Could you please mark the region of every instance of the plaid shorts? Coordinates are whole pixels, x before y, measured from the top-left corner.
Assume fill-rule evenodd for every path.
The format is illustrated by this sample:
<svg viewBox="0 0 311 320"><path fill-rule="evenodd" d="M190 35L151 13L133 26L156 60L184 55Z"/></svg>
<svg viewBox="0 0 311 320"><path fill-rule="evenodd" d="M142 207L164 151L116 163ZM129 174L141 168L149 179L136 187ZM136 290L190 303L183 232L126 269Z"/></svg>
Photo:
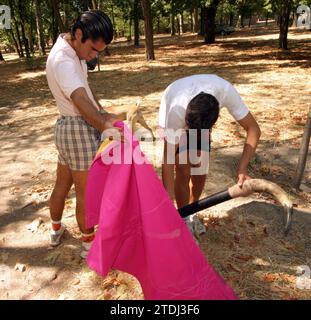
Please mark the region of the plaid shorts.
<svg viewBox="0 0 311 320"><path fill-rule="evenodd" d="M56 147L58 151L58 162L63 165L68 165L71 170L85 171L89 169L95 156L101 141L101 135L99 131L87 123L82 117L76 116L61 116L57 121L55 125L54 139Z"/></svg>

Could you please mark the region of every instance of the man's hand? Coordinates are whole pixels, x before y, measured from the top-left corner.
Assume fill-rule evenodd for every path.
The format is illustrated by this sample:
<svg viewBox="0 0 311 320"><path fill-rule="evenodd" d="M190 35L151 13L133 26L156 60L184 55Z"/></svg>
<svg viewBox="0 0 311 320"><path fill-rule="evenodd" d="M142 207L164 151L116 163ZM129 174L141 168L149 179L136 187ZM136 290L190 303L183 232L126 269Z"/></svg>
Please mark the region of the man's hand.
<svg viewBox="0 0 311 320"><path fill-rule="evenodd" d="M110 139L111 140L118 140L124 142L124 137L122 128L116 127L114 126L115 122L119 121L123 121L117 117L117 115L110 113L102 113L102 115L105 119L104 126L102 133L102 136L104 136Z"/></svg>
<svg viewBox="0 0 311 320"><path fill-rule="evenodd" d="M76 107L84 119L92 126L98 130L102 133L105 131L110 130L115 133L107 136L114 136L118 140L124 141L123 136L122 129L114 127L114 123L119 120L116 115L107 113L99 112L93 103L89 98L85 89L82 87L77 89L71 94L71 98Z"/></svg>
<svg viewBox="0 0 311 320"><path fill-rule="evenodd" d="M247 169L240 169L237 171L237 175L238 183L237 181L238 186L242 188L243 184L246 180L251 179L251 178L248 174Z"/></svg>

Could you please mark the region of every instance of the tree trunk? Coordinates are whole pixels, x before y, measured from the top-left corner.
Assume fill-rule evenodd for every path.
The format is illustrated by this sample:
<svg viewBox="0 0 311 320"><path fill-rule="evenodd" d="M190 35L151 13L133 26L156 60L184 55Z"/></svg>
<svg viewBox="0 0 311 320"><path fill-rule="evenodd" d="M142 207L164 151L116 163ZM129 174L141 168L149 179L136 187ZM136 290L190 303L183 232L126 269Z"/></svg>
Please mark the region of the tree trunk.
<svg viewBox="0 0 311 320"><path fill-rule="evenodd" d="M179 17L178 15L176 20L177 24L177 30L179 36L181 34L180 30L181 32L180 21Z"/></svg>
<svg viewBox="0 0 311 320"><path fill-rule="evenodd" d="M203 21L205 43L207 44L211 44L215 42L215 20L217 9L218 3L219 5L220 0L213 0L210 5L206 8L202 8L203 10L203 15L204 23Z"/></svg>
<svg viewBox="0 0 311 320"><path fill-rule="evenodd" d="M194 33L198 33L199 29L199 15L198 8L194 8L193 17L193 31Z"/></svg>
<svg viewBox="0 0 311 320"><path fill-rule="evenodd" d="M114 33L114 38L117 39L117 33L115 20L114 7L113 2L111 5L111 11L112 21Z"/></svg>
<svg viewBox="0 0 311 320"><path fill-rule="evenodd" d="M284 50L288 50L288 38L287 40L288 33L289 21L291 10L291 6L292 2L293 1L290 0L283 2L280 9L280 13L279 17L280 21L280 25L279 44L279 48Z"/></svg>
<svg viewBox="0 0 311 320"><path fill-rule="evenodd" d="M21 57L20 49L19 47L13 31L14 30L10 29L10 34L14 43L16 51L17 52L19 57Z"/></svg>
<svg viewBox="0 0 311 320"><path fill-rule="evenodd" d="M20 34L19 29L19 24L17 23L16 16L14 12L14 8L13 5L12 0L9 0L9 5L11 9L11 12L12 18L14 22L15 29L17 37L17 41L18 45L17 48L20 47L17 50L18 53L20 58L22 58L24 57L24 53L22 43ZM11 28L11 31L13 39L15 39L14 36L13 30Z"/></svg>
<svg viewBox="0 0 311 320"><path fill-rule="evenodd" d="M251 26L252 15L250 15L249 20L249 22L248 27L252 27Z"/></svg>
<svg viewBox="0 0 311 320"><path fill-rule="evenodd" d="M135 47L139 47L140 34L139 31L139 14L138 10L139 6L139 0L134 0L134 45Z"/></svg>
<svg viewBox="0 0 311 320"><path fill-rule="evenodd" d="M57 40L59 32L59 26L56 19L55 15L54 8L51 2L54 0L51 0L49 1L51 13L51 24L52 38L53 44L55 44Z"/></svg>
<svg viewBox="0 0 311 320"><path fill-rule="evenodd" d="M33 55L35 50L34 49L33 28L32 23L30 20L28 31L28 37L30 50Z"/></svg>
<svg viewBox="0 0 311 320"><path fill-rule="evenodd" d="M70 4L67 2L66 2L63 4L64 8L64 25L66 32L70 30L69 18L70 16Z"/></svg>
<svg viewBox="0 0 311 320"><path fill-rule="evenodd" d="M38 40L39 48L40 52L42 55L46 55L45 48L45 44L43 31L42 16L40 2L40 0L35 0L35 9L36 21Z"/></svg>
<svg viewBox="0 0 311 320"><path fill-rule="evenodd" d="M5 60L0 50L0 61L5 61Z"/></svg>
<svg viewBox="0 0 311 320"><path fill-rule="evenodd" d="M198 34L202 36L204 36L206 27L207 16L206 7L201 7L200 14L200 29Z"/></svg>
<svg viewBox="0 0 311 320"><path fill-rule="evenodd" d="M183 13L182 11L179 15L179 34L183 34L184 32L184 20Z"/></svg>
<svg viewBox="0 0 311 320"><path fill-rule="evenodd" d="M232 28L234 21L234 14L232 13L230 13L229 20L229 24Z"/></svg>
<svg viewBox="0 0 311 320"><path fill-rule="evenodd" d="M89 10L89 1L87 0L83 0L83 11L85 11Z"/></svg>
<svg viewBox="0 0 311 320"><path fill-rule="evenodd" d="M193 34L194 30L194 22L193 9L191 9L190 12L189 23L190 21L190 32L192 32Z"/></svg>
<svg viewBox="0 0 311 320"><path fill-rule="evenodd" d="M160 34L161 32L160 27L160 23L161 21L160 16L157 16L157 34Z"/></svg>
<svg viewBox="0 0 311 320"><path fill-rule="evenodd" d="M130 41L131 43L132 39L132 27L133 19L131 14L129 24L129 34L128 41Z"/></svg>
<svg viewBox="0 0 311 320"><path fill-rule="evenodd" d="M243 28L244 28L244 13L242 13L241 16L241 22L240 27Z"/></svg>
<svg viewBox="0 0 311 320"><path fill-rule="evenodd" d="M175 20L175 14L172 12L170 15L170 20L171 32L171 36L175 36L176 35Z"/></svg>
<svg viewBox="0 0 311 320"><path fill-rule="evenodd" d="M52 6L54 12L55 22L56 22L61 33L63 33L65 32L65 28L62 20L60 15L59 8L59 0L51 0Z"/></svg>
<svg viewBox="0 0 311 320"><path fill-rule="evenodd" d="M23 1L21 0L19 0L18 3L19 12L21 29L22 36L22 40L24 45L26 54L26 58L29 59L31 58L29 46L29 42L26 36L25 27L24 17L25 9L23 5Z"/></svg>
<svg viewBox="0 0 311 320"><path fill-rule="evenodd" d="M148 0L141 0L142 8L143 8L144 20L145 32L146 52L146 56L147 60L155 60L154 48L153 39L153 28L152 23L151 8L150 1Z"/></svg>

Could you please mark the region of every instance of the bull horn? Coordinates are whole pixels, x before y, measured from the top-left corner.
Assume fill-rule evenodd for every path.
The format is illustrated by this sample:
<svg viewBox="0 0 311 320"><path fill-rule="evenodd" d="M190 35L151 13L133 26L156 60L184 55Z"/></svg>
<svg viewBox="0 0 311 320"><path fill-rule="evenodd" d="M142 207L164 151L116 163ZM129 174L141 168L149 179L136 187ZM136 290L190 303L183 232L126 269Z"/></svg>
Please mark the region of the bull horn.
<svg viewBox="0 0 311 320"><path fill-rule="evenodd" d="M244 182L242 187L238 186L237 184L224 191L214 194L208 197L190 204L177 210L182 217L185 217L215 205L229 200L234 198L241 197L245 197L255 192L266 192L270 194L283 206L286 216L286 221L284 234L287 235L290 229L292 220L293 208L293 204L284 190L274 183L263 179L249 179Z"/></svg>
<svg viewBox="0 0 311 320"><path fill-rule="evenodd" d="M286 217L285 231L283 232L287 235L291 226L293 210L293 204L284 190L276 184L270 181L262 179L250 179L245 181L241 189L237 184L227 190L232 198L234 198L242 196L243 197L247 196L255 192L265 192L270 194L283 206Z"/></svg>

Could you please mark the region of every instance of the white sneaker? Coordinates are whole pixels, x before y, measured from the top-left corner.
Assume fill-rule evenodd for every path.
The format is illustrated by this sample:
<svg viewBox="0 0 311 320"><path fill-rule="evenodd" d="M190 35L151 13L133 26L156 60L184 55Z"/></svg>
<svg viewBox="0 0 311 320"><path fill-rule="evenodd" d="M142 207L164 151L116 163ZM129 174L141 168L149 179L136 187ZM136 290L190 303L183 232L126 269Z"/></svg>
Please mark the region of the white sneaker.
<svg viewBox="0 0 311 320"><path fill-rule="evenodd" d="M206 233L206 228L202 222L200 220L197 215L194 215L192 218L194 233L194 234L197 238L202 235Z"/></svg>
<svg viewBox="0 0 311 320"><path fill-rule="evenodd" d="M50 245L53 246L58 246L60 244L62 236L63 236L65 229L66 231L66 227L62 222L61 224L61 228L59 230L55 231L52 229L51 228L50 235Z"/></svg>
<svg viewBox="0 0 311 320"><path fill-rule="evenodd" d="M83 259L86 259L87 256L93 242L93 241L89 242L82 242L81 247L80 257Z"/></svg>
<svg viewBox="0 0 311 320"><path fill-rule="evenodd" d="M187 226L189 230L193 235L194 233L194 228L193 223L191 217L192 216L188 216L184 218L183 219Z"/></svg>

